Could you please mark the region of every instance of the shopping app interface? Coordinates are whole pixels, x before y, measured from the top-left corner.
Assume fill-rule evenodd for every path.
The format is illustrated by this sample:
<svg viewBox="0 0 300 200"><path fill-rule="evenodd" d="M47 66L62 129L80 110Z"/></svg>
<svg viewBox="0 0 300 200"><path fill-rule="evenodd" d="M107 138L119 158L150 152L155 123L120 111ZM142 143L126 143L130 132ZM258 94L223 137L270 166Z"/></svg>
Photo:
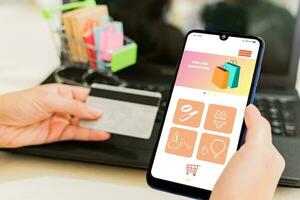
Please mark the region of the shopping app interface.
<svg viewBox="0 0 300 200"><path fill-rule="evenodd" d="M257 40L233 37L230 37L225 41L220 40L220 36L200 33L190 33L187 39L167 114L151 172L154 177L204 189L211 190L229 160L236 151L243 121L243 117L247 102L260 44Z"/></svg>

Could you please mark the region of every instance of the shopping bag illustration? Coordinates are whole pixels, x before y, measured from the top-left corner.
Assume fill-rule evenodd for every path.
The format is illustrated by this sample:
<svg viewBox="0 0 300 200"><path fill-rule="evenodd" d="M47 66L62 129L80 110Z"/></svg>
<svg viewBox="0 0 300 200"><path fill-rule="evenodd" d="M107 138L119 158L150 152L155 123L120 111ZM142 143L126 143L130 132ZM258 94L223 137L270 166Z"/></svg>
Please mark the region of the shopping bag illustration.
<svg viewBox="0 0 300 200"><path fill-rule="evenodd" d="M228 71L229 73L228 87L230 88L234 88L238 87L240 74L240 66L237 65L232 63L226 62L224 65L224 69Z"/></svg>
<svg viewBox="0 0 300 200"><path fill-rule="evenodd" d="M221 89L223 89L227 88L229 79L229 71L219 66L217 66L214 71L213 74L212 78L212 82L218 87Z"/></svg>

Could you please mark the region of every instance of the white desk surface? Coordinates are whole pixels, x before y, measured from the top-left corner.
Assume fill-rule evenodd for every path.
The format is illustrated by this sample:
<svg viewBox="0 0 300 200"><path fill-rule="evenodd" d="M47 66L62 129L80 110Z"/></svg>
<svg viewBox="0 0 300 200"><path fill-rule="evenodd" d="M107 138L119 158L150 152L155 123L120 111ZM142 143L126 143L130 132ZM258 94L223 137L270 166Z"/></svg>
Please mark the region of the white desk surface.
<svg viewBox="0 0 300 200"><path fill-rule="evenodd" d="M182 197L151 190L147 185L145 179L145 170L139 170L69 161L66 161L12 154L10 153L0 152L0 198L7 200L34 200L71 199L75 200L88 199L150 199L185 199ZM0 94L11 91L22 89L36 85L42 81L59 64L47 25L40 16L37 8L27 5L14 5L16 4L4 5L0 5L0 25L1 29L0 40ZM278 187L274 199L279 200L283 199L288 200L300 199L300 189L292 188Z"/></svg>

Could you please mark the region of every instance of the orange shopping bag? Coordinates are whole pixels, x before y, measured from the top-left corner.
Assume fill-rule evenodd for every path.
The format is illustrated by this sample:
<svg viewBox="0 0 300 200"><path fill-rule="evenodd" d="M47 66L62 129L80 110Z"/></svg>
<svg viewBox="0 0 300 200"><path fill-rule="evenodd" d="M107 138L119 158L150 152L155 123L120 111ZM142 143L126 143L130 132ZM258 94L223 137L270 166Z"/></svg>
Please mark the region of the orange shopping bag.
<svg viewBox="0 0 300 200"><path fill-rule="evenodd" d="M229 71L228 71L225 69L219 66L215 67L215 69L213 73L212 80L212 81L215 85L221 89L223 89L227 88L228 84L229 76Z"/></svg>

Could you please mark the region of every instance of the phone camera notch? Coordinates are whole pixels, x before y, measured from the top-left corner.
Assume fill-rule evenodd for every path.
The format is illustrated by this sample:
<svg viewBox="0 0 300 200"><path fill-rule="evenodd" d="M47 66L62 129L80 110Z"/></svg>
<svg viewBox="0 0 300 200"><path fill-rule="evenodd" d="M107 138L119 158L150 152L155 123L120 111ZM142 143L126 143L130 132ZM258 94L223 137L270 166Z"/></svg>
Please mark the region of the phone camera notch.
<svg viewBox="0 0 300 200"><path fill-rule="evenodd" d="M226 41L228 39L228 35L224 34L220 34L220 38L222 41Z"/></svg>

